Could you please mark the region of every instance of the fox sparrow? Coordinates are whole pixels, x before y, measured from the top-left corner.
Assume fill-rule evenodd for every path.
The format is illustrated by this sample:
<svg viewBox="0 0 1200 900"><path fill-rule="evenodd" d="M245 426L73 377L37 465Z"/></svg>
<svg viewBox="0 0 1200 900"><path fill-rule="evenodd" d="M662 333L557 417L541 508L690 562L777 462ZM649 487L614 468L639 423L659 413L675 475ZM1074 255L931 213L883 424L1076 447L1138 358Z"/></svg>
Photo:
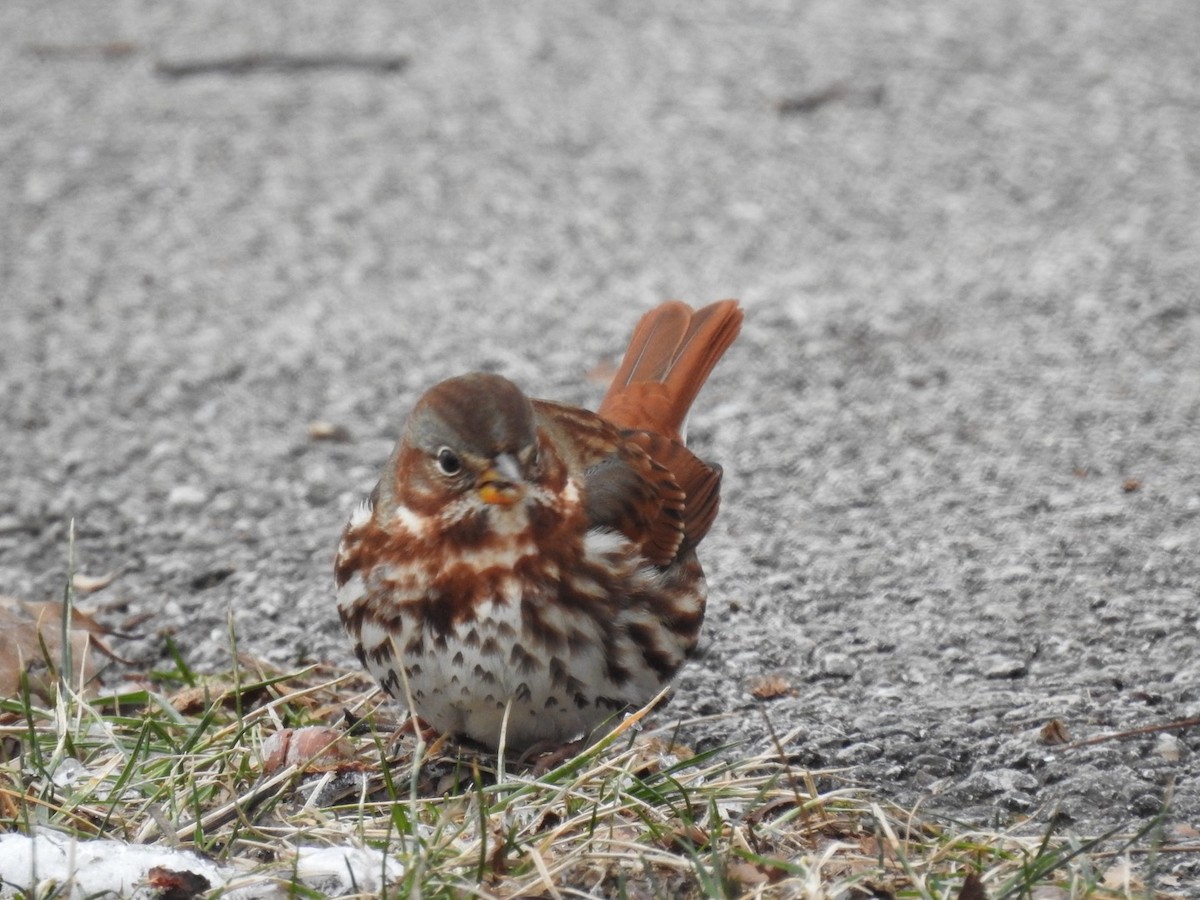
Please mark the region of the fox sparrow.
<svg viewBox="0 0 1200 900"><path fill-rule="evenodd" d="M695 551L717 515L721 468L696 457L683 444L689 408L712 369L739 333L743 315L736 301L726 299L695 311L679 301L665 303L644 315L598 412L526 397L512 382L494 374L472 373L440 382L417 401L376 489L352 514L335 559L338 610L360 660L388 692L434 728L496 748L502 739L514 750L568 741L590 731L625 708L644 704L669 682L697 642L705 609L706 585Z"/></svg>

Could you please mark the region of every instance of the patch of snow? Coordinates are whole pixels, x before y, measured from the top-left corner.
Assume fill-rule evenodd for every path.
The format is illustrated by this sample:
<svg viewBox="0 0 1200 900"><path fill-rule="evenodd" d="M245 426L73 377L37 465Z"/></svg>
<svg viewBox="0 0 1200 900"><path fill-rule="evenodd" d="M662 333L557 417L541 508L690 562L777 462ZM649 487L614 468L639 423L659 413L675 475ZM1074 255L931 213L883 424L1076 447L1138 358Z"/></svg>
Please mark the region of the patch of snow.
<svg viewBox="0 0 1200 900"><path fill-rule="evenodd" d="M72 757L64 757L55 769L52 776L54 784L60 787L67 788L88 777L90 773L84 765Z"/></svg>
<svg viewBox="0 0 1200 900"><path fill-rule="evenodd" d="M188 872L206 878L211 888L224 886L229 875L215 864L189 852L160 847L128 844L111 840L76 841L67 836L51 832L43 832L32 836L13 833L0 835L0 898L13 898L30 894L37 896L49 895L56 887L55 896L79 898L111 893L123 897L152 897L159 893L148 885L147 874L151 868L160 867L175 872Z"/></svg>
<svg viewBox="0 0 1200 900"><path fill-rule="evenodd" d="M403 867L398 861L373 848L351 847L299 847L295 869L298 879L309 887L329 895L351 892L379 892L386 884L403 875Z"/></svg>
<svg viewBox="0 0 1200 900"><path fill-rule="evenodd" d="M147 900L160 896L160 891L149 883L148 873L154 868L200 876L208 882L208 890L222 889L224 896L246 900L284 896L280 887L295 882L329 897L361 892L376 893L404 873L403 864L376 849L357 847L300 847L294 859L283 860L269 871L239 874L231 867L219 865L192 852L156 846L132 845L113 840L80 841L48 830L32 836L13 833L0 835L0 900L52 894L73 900L100 895Z"/></svg>

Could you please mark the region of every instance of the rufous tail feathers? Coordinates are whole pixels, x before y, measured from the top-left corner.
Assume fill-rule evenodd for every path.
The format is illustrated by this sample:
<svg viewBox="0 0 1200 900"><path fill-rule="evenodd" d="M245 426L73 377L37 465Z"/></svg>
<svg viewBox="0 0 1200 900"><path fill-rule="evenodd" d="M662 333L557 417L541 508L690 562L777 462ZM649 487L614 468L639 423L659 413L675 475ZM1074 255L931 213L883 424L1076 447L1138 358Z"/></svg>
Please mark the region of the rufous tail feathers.
<svg viewBox="0 0 1200 900"><path fill-rule="evenodd" d="M602 417L622 428L655 433L682 443L684 425L691 406L713 368L738 335L744 315L736 300L721 300L696 311L681 301L668 301L646 313L636 327L622 362L597 412Z"/></svg>

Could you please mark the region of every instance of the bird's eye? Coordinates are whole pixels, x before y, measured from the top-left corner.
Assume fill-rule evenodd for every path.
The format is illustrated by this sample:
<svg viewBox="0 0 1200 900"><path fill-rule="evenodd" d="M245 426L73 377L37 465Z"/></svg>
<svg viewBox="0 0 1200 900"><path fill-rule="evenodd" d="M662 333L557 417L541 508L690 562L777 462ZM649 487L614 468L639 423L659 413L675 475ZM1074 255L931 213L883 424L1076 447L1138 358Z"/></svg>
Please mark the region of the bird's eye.
<svg viewBox="0 0 1200 900"><path fill-rule="evenodd" d="M449 476L453 476L459 473L462 469L462 463L458 456L449 447L443 447L438 450L436 457L436 463L439 470L443 475Z"/></svg>

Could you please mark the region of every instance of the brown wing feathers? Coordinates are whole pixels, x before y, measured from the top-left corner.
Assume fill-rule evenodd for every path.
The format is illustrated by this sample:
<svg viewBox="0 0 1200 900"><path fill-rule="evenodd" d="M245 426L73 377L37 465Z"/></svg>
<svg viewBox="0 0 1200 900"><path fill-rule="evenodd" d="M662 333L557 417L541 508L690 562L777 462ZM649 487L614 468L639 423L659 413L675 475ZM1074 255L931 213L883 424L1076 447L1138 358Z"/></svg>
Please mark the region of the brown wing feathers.
<svg viewBox="0 0 1200 900"><path fill-rule="evenodd" d="M674 508L651 531L651 540L659 545L658 557L670 542L692 547L703 538L715 518L719 503L720 467L703 462L684 446L681 432L692 404L712 369L739 333L743 315L736 300L724 300L695 311L680 301L670 301L645 314L637 325L624 358L597 413L627 432L627 438L667 471L686 497L681 524ZM667 540L671 533L677 534L682 523L682 539Z"/></svg>

